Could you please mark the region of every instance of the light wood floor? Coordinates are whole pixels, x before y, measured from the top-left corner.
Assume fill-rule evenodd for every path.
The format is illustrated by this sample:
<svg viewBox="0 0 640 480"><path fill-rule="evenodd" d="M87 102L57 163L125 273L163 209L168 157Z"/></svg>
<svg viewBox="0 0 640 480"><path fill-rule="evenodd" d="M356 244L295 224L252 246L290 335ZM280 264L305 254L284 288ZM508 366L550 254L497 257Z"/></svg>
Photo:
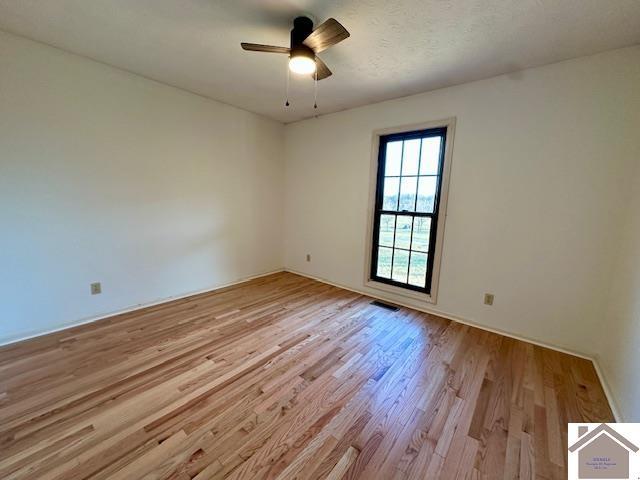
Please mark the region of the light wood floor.
<svg viewBox="0 0 640 480"><path fill-rule="evenodd" d="M612 421L612 415L591 362L411 310L390 311L371 305L370 298L283 272L219 291L119 316L0 349L0 479L155 479L264 478L335 479L566 478L566 424L570 421Z"/></svg>

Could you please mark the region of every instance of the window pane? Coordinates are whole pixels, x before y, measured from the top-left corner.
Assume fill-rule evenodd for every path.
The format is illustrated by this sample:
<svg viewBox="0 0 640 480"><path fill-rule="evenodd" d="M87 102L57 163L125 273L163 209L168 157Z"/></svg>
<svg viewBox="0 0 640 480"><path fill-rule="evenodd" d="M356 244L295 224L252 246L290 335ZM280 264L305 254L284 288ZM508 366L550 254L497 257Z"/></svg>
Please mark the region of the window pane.
<svg viewBox="0 0 640 480"><path fill-rule="evenodd" d="M416 139L412 140L408 140L404 142L404 151L402 161L402 175L405 176L414 175L418 175L418 167L420 151L420 139Z"/></svg>
<svg viewBox="0 0 640 480"><path fill-rule="evenodd" d="M399 176L400 174L401 161L402 147L402 141L396 141L387 143L386 151L385 164L385 176Z"/></svg>
<svg viewBox="0 0 640 480"><path fill-rule="evenodd" d="M431 218L419 217L414 218L412 245L412 250L416 250L424 252L428 252L429 244L429 239L431 222Z"/></svg>
<svg viewBox="0 0 640 480"><path fill-rule="evenodd" d="M432 279L427 275L435 239L436 225L432 223L437 214L436 203L441 185L443 165L441 156L447 136L444 128L420 130L380 137L381 146L380 157L382 163L378 171L375 212L376 217L372 256L374 261L370 273L374 279L406 288L427 292L431 287Z"/></svg>
<svg viewBox="0 0 640 480"><path fill-rule="evenodd" d="M392 279L399 282L407 283L407 278L409 258L409 252L401 250L395 250L394 253L393 266Z"/></svg>
<svg viewBox="0 0 640 480"><path fill-rule="evenodd" d="M440 153L441 137L430 137L422 139L422 149L420 167L420 175L437 175L439 172L439 159Z"/></svg>
<svg viewBox="0 0 640 480"><path fill-rule="evenodd" d="M404 177L401 179L400 198L399 206L398 210L402 211L404 210L411 211L415 211L416 190L417 182L417 177Z"/></svg>
<svg viewBox="0 0 640 480"><path fill-rule="evenodd" d="M438 177L420 177L418 189L418 195L416 211L422 212L433 213L436 187Z"/></svg>
<svg viewBox="0 0 640 480"><path fill-rule="evenodd" d="M383 205L382 210L397 210L398 200L399 178L386 178L384 182Z"/></svg>
<svg viewBox="0 0 640 480"><path fill-rule="evenodd" d="M378 252L376 275L383 278L391 278L392 249L384 247L379 247Z"/></svg>
<svg viewBox="0 0 640 480"><path fill-rule="evenodd" d="M396 222L395 243L395 248L403 248L408 249L410 248L412 225L412 217L405 215L399 215Z"/></svg>
<svg viewBox="0 0 640 480"><path fill-rule="evenodd" d="M395 219L395 215L380 215L379 236L379 245L384 246L393 247L394 237Z"/></svg>
<svg viewBox="0 0 640 480"><path fill-rule="evenodd" d="M426 282L427 262L427 254L423 253L413 252L412 251L410 260L409 277L408 283L415 286L424 287Z"/></svg>

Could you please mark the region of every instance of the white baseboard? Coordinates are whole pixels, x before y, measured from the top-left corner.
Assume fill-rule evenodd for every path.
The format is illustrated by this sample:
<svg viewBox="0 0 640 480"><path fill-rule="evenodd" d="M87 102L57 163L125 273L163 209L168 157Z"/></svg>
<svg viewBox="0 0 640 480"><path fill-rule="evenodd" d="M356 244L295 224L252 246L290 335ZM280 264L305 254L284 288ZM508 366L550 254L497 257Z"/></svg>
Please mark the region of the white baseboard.
<svg viewBox="0 0 640 480"><path fill-rule="evenodd" d="M611 388L609 384L606 380L602 369L600 365L600 358L596 356L592 359L591 359L595 369L600 382L608 401L616 422L624 422L624 419L618 406L614 398Z"/></svg>
<svg viewBox="0 0 640 480"><path fill-rule="evenodd" d="M110 312L93 317L86 318L60 325L52 329L41 331L36 331L19 335L21 336L0 339L0 347L6 345L17 343L30 339L65 330L98 321L103 319L122 314L131 312L200 294L211 292L256 279L284 271L284 269L279 269L239 279L229 283L208 287L204 289L174 296L167 297L150 302L139 304L115 311Z"/></svg>
<svg viewBox="0 0 640 480"><path fill-rule="evenodd" d="M391 296L387 296L381 293L373 293L336 283L326 279L285 267L285 271L356 293L402 306L445 318L455 322L467 325L518 340L591 361L604 391L606 397L608 401L616 422L621 422L622 418L609 386L604 377L602 370L596 357L530 338L487 326L443 311L426 307L421 308L410 304L404 303L396 297Z"/></svg>

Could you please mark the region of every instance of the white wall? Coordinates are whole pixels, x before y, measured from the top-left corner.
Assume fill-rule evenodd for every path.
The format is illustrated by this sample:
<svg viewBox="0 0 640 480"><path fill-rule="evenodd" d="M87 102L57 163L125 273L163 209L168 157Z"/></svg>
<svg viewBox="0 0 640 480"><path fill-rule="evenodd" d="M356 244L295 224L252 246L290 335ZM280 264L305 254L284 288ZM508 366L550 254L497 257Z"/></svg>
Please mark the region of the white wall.
<svg viewBox="0 0 640 480"><path fill-rule="evenodd" d="M451 117L457 118L438 304L434 306L403 300L409 303L548 344L592 355L602 334L607 287L611 274L611 254L617 242L629 170L637 159L640 125L637 102L640 82L640 47L633 47L341 112L288 125L285 130L285 268L398 301L403 299L369 289L363 285L368 208L372 130ZM496 294L494 307L483 306L483 292ZM305 262L305 253L312 253L312 263Z"/></svg>
<svg viewBox="0 0 640 480"><path fill-rule="evenodd" d="M619 410L624 420L631 422L640 422L640 213L640 146L636 152L637 166L633 185L629 195L626 209L627 219L620 244L615 250L617 254L616 265L611 284L608 313L600 323L598 339L600 362L604 371L604 376L612 391ZM640 113L640 102L636 102L636 108Z"/></svg>
<svg viewBox="0 0 640 480"><path fill-rule="evenodd" d="M282 267L282 124L15 36L0 34L0 342L42 332L135 305L214 287ZM103 294L90 296L89 283L102 281Z"/></svg>

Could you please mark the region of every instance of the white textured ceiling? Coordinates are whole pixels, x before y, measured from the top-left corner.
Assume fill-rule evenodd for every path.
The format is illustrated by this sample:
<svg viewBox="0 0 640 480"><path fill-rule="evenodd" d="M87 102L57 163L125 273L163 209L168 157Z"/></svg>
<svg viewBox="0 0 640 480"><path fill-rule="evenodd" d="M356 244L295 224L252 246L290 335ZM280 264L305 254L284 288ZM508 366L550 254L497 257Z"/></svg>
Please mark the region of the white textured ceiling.
<svg viewBox="0 0 640 480"><path fill-rule="evenodd" d="M239 44L243 41L287 46L292 18L304 12L319 22L333 16L351 32L351 37L320 55L335 74L319 84L319 114L326 113L451 85L620 47L640 43L640 0L229 0L0 0L0 28L218 100L286 122L313 116L313 82L305 78L292 81L291 107L283 107L287 56L242 51Z"/></svg>

